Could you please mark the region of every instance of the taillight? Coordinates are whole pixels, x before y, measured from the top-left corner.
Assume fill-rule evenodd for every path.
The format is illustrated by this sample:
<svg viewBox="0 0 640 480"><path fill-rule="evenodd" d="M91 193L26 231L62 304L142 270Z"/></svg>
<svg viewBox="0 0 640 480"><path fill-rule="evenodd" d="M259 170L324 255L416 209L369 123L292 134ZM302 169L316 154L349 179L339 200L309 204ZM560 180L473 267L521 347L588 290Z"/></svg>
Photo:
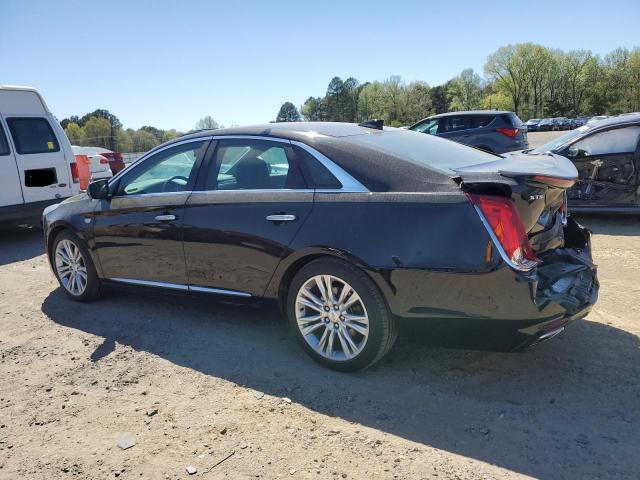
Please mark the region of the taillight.
<svg viewBox="0 0 640 480"><path fill-rule="evenodd" d="M530 270L542 262L533 252L525 229L519 214L512 200L505 197L487 195L467 194L468 197L484 219L487 227L491 229L490 233L498 243L497 247L503 249L503 256L511 266L519 270Z"/></svg>
<svg viewBox="0 0 640 480"><path fill-rule="evenodd" d="M514 137L518 134L519 130L520 129L514 128L497 128L496 131L508 137Z"/></svg>
<svg viewBox="0 0 640 480"><path fill-rule="evenodd" d="M70 169L73 183L79 183L79 177L77 163L73 162L71 163L70 164Z"/></svg>
<svg viewBox="0 0 640 480"><path fill-rule="evenodd" d="M101 158L99 163L104 165L105 164L109 164L109 160L103 157Z"/></svg>

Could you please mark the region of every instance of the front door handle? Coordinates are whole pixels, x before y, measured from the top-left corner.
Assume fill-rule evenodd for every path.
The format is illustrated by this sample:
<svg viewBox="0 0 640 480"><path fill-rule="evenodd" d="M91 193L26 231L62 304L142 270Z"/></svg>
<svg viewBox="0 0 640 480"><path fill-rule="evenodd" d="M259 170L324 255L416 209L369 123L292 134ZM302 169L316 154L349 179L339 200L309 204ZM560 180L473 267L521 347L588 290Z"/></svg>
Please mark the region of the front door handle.
<svg viewBox="0 0 640 480"><path fill-rule="evenodd" d="M171 214L162 214L164 215L159 215L155 217L155 220L160 221L172 221L176 220L176 216Z"/></svg>
<svg viewBox="0 0 640 480"><path fill-rule="evenodd" d="M273 214L268 216L267 215L266 220L274 222L289 222L297 220L295 215L285 214Z"/></svg>

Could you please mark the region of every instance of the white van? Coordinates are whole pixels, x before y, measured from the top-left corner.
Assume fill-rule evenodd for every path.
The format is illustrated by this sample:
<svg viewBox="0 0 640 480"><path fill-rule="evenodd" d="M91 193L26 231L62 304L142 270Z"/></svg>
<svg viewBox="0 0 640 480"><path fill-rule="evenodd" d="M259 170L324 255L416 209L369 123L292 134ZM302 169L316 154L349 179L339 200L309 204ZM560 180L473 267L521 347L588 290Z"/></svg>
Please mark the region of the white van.
<svg viewBox="0 0 640 480"><path fill-rule="evenodd" d="M40 94L34 88L0 85L0 222L26 219L40 216L45 207L79 193L79 181L75 159L70 143L59 123L49 110Z"/></svg>

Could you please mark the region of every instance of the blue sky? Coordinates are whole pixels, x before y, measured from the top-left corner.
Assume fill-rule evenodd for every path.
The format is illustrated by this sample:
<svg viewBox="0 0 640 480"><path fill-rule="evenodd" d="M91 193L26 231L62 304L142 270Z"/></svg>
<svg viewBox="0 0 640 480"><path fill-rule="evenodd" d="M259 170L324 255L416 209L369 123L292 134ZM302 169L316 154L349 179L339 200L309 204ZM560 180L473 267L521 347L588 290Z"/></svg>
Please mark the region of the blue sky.
<svg viewBox="0 0 640 480"><path fill-rule="evenodd" d="M361 2L337 1L237 1L233 2L145 1L31 1L0 0L0 83L31 85L40 90L58 119L104 107L118 116L126 127L152 126L190 130L198 119L208 114L224 125L259 123L273 120L282 102L289 100L299 107L309 95L322 96L332 76L354 77L363 82L399 75L406 81L421 80L437 86L470 66L481 73L486 56L505 44L530 41L565 50L589 49L601 56L619 46L640 46L640 1L539 1L534 2L446 1Z"/></svg>

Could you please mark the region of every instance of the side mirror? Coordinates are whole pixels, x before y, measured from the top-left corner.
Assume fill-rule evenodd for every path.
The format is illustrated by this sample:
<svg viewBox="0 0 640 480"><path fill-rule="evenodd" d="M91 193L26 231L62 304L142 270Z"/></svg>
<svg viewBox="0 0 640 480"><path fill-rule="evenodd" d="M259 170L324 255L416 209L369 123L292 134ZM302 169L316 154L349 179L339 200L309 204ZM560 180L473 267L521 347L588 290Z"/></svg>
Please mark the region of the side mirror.
<svg viewBox="0 0 640 480"><path fill-rule="evenodd" d="M109 187L107 179L101 179L90 183L87 192L90 197L94 199L109 199Z"/></svg>

